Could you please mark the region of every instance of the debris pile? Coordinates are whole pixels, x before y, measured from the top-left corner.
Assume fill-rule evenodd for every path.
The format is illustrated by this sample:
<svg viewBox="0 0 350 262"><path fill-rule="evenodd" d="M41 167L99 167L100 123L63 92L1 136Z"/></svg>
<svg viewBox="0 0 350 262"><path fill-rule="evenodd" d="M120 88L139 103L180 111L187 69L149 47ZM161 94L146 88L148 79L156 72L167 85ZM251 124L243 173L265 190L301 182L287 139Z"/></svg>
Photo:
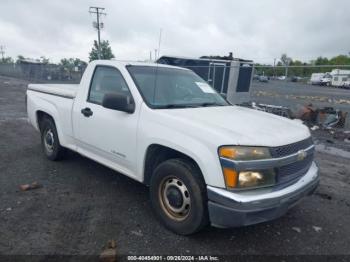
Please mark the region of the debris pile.
<svg viewBox="0 0 350 262"><path fill-rule="evenodd" d="M344 128L346 120L348 113L334 108L333 107L315 108L312 103L310 103L304 106L297 112L293 112L290 108L282 106L271 105L252 102L239 105L257 110L266 112L285 117L291 119L299 119L302 121L314 131L320 128L328 129L335 128Z"/></svg>
<svg viewBox="0 0 350 262"><path fill-rule="evenodd" d="M348 113L331 107L315 108L312 104L308 104L301 109L296 115L296 118L302 120L304 124L310 127L310 130L317 136L319 140L323 140L328 143L334 144L336 141L348 143L350 144L350 131L344 129L346 120Z"/></svg>
<svg viewBox="0 0 350 262"><path fill-rule="evenodd" d="M350 144L350 130L344 130L345 125L348 114L349 113L330 107L317 108L311 103L305 105L295 112L287 107L256 103L255 101L250 103L246 103L239 105L250 108L270 113L299 121L307 125L320 142L324 141L333 144L338 141L337 145L343 148L349 148Z"/></svg>
<svg viewBox="0 0 350 262"><path fill-rule="evenodd" d="M302 108L298 114L297 114L296 118L301 119L305 124L309 126L313 129L319 129L316 127L321 127L326 129L337 128L344 128L346 119L348 112L344 112L340 110L336 109L332 107L316 108L310 103Z"/></svg>
<svg viewBox="0 0 350 262"><path fill-rule="evenodd" d="M19 186L20 190L22 191L26 191L40 188L43 186L37 182L34 182L30 184L24 184Z"/></svg>
<svg viewBox="0 0 350 262"><path fill-rule="evenodd" d="M100 255L99 261L108 262L113 262L117 261L117 253L116 244L115 240L109 240L105 248Z"/></svg>

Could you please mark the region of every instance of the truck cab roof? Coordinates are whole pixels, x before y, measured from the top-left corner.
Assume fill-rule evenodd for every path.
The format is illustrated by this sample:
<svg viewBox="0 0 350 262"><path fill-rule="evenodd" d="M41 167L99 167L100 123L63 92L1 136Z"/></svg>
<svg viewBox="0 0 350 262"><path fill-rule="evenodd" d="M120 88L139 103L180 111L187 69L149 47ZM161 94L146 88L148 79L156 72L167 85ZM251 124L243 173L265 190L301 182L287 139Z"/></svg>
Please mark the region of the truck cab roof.
<svg viewBox="0 0 350 262"><path fill-rule="evenodd" d="M190 70L182 67L181 67L163 64L151 62L142 62L136 61L116 60L95 60L90 63L90 64L94 65L99 64L103 65L120 66L146 66L155 67L170 68L186 70Z"/></svg>

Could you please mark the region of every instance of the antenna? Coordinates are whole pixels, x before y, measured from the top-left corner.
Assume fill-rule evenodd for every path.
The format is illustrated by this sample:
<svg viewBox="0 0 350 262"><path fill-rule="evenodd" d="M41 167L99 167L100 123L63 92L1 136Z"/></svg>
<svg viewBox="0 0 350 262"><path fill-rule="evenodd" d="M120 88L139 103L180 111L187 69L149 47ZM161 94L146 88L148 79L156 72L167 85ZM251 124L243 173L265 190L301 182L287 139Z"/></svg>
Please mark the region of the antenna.
<svg viewBox="0 0 350 262"><path fill-rule="evenodd" d="M160 54L161 40L162 32L162 28L160 28L159 38L158 47L158 54L157 58L159 58Z"/></svg>
<svg viewBox="0 0 350 262"><path fill-rule="evenodd" d="M155 64L157 64L156 67L155 77L154 84L153 101L154 103L156 94L157 89L157 85L158 71L158 63ZM160 52L161 41L162 29L160 28L159 40L158 45L158 49L159 50L155 49L155 62L159 56ZM157 52L158 50L158 54L157 56Z"/></svg>

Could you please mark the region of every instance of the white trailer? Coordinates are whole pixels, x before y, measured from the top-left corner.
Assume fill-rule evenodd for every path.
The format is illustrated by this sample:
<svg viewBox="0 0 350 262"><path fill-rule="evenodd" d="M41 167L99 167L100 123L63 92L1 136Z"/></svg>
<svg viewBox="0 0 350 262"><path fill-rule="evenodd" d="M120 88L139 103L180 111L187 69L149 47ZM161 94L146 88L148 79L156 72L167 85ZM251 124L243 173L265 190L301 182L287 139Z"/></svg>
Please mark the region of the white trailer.
<svg viewBox="0 0 350 262"><path fill-rule="evenodd" d="M350 80L350 70L345 70L335 69L331 71L332 79L332 83L331 81L332 86L339 87L345 86L346 82Z"/></svg>

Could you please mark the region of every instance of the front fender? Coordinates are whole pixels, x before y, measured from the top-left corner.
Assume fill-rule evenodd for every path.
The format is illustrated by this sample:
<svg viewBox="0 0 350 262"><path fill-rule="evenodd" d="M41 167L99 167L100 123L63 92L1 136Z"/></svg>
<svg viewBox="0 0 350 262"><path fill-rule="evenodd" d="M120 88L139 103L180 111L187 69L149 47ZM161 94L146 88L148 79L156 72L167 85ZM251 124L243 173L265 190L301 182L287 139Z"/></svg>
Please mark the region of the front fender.
<svg viewBox="0 0 350 262"><path fill-rule="evenodd" d="M138 161L137 159L138 167L138 176L143 180L144 175L146 154L148 147L153 144L156 144L173 149L182 153L193 159L199 167L203 175L206 184L215 187L225 187L221 166L217 153L217 149L214 145L207 144L181 132L161 125L157 125L149 122L144 124L138 136ZM157 132L153 132L156 128Z"/></svg>

